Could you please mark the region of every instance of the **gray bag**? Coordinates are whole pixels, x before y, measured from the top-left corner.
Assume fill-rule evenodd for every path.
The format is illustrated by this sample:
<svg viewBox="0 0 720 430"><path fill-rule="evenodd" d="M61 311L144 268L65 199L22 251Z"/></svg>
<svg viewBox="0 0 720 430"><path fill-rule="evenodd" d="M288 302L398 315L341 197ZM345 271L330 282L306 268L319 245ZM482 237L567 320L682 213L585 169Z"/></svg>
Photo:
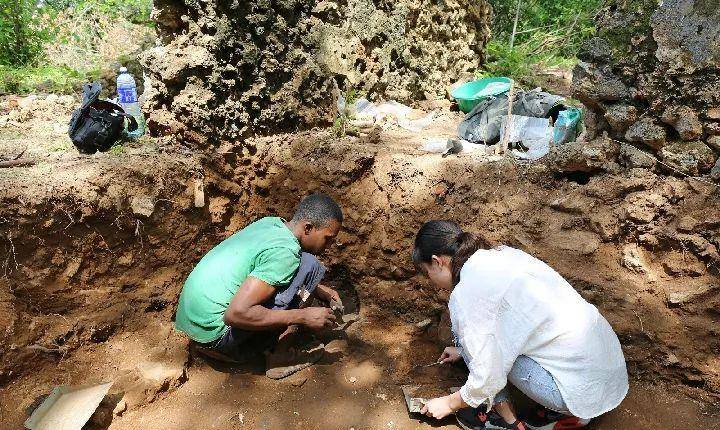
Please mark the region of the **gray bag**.
<svg viewBox="0 0 720 430"><path fill-rule="evenodd" d="M508 114L508 94L504 93L496 97L491 97L475 106L465 117L458 127L458 136L472 143L484 143L489 145L497 143L500 139L500 132L502 120ZM551 117L556 120L559 111L564 110L565 106L561 103L565 98L545 92L538 88L527 92L521 90L515 91L512 110L512 114L533 117L544 118Z"/></svg>

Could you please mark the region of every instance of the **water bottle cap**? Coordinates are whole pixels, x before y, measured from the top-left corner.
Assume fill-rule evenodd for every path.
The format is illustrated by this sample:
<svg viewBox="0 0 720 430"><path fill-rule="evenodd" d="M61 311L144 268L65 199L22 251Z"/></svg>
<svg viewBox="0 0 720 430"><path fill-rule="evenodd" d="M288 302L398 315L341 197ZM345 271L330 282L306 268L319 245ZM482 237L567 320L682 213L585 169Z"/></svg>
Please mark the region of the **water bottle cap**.
<svg viewBox="0 0 720 430"><path fill-rule="evenodd" d="M120 67L119 72L120 70L121 75L123 73L127 73L127 68L125 67Z"/></svg>

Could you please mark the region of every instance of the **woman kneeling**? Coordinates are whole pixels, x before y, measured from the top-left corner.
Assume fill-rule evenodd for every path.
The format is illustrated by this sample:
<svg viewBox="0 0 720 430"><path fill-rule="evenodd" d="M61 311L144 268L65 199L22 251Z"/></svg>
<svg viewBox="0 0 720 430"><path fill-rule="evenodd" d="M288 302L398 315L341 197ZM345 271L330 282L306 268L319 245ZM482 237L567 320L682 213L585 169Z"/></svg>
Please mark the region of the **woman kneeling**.
<svg viewBox="0 0 720 430"><path fill-rule="evenodd" d="M545 263L520 250L506 246L488 247L477 236L463 231L456 223L448 221L428 221L416 235L413 260L418 269L427 275L436 288L450 290L449 308L456 347L447 347L439 359L444 362L464 360L469 370L467 382L454 394L429 400L423 408L423 414L440 419L454 412L462 428L469 429L569 429L583 427L590 419L616 408L628 392L628 380L624 357L617 337L610 325L594 306L583 299L564 278ZM535 413L519 421L507 398L506 385L508 381L540 406Z"/></svg>

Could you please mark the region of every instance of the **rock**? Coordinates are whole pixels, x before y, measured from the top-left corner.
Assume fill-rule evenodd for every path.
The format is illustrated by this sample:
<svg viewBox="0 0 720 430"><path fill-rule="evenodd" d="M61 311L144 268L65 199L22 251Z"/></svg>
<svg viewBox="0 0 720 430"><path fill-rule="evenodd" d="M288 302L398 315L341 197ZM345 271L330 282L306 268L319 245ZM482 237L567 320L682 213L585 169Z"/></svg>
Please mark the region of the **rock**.
<svg viewBox="0 0 720 430"><path fill-rule="evenodd" d="M706 294L715 292L720 288L716 285L707 285L702 287L679 292L675 292L668 294L668 298L667 301L670 307L680 307L693 302Z"/></svg>
<svg viewBox="0 0 720 430"><path fill-rule="evenodd" d="M609 67L599 66L581 61L575 67L573 71L573 77L572 92L573 96L588 106L599 107L598 102L602 102L626 100L630 98L630 90L612 71Z"/></svg>
<svg viewBox="0 0 720 430"><path fill-rule="evenodd" d="M707 135L712 136L716 136L720 135L720 123L716 122L708 122L704 124L704 130Z"/></svg>
<svg viewBox="0 0 720 430"><path fill-rule="evenodd" d="M429 327L432 323L432 319L428 318L428 319L423 320L415 324L417 328L423 330Z"/></svg>
<svg viewBox="0 0 720 430"><path fill-rule="evenodd" d="M624 133L630 125L634 123L637 119L637 109L635 106L624 104L615 104L608 107L604 115L604 117L610 126L615 132Z"/></svg>
<svg viewBox="0 0 720 430"><path fill-rule="evenodd" d="M370 93L375 97L406 102L432 96L442 96L444 88L481 64L490 32L491 9L487 1L473 2L466 0L447 2L400 0L392 2L282 1L251 0L243 2L216 3L157 0L152 5L162 45L141 53L141 60L156 87L147 103L151 110L160 109L168 111L173 120L191 129L182 137L207 143L240 139L253 134L291 130L332 122L338 92L353 90Z"/></svg>
<svg viewBox="0 0 720 430"><path fill-rule="evenodd" d="M603 241L607 242L615 240L619 234L619 227L618 218L614 213L607 211L593 211L590 217L590 230L599 235Z"/></svg>
<svg viewBox="0 0 720 430"><path fill-rule="evenodd" d="M660 150L659 154L663 162L675 169L683 173L693 176L709 172L712 168L716 160L716 156L710 148L702 142L696 141L694 142L676 142L666 145Z"/></svg>
<svg viewBox="0 0 720 430"><path fill-rule="evenodd" d="M114 409L113 412L114 415L121 416L127 409L127 403L125 399L121 399L117 404Z"/></svg>
<svg viewBox="0 0 720 430"><path fill-rule="evenodd" d="M599 138L589 142L576 141L561 145L553 146L550 152L543 160L551 170L562 173L577 172L588 172L607 171L612 169L616 159L619 153L619 144L607 138Z"/></svg>
<svg viewBox="0 0 720 430"><path fill-rule="evenodd" d="M667 138L667 134L664 128L653 120L647 117L639 120L632 124L625 133L625 139L631 142L635 142L642 143L654 149L660 149L665 143Z"/></svg>
<svg viewBox="0 0 720 430"><path fill-rule="evenodd" d="M638 223L651 223L659 213L661 207L667 203L667 199L660 194L652 193L637 193L626 197L627 204L625 207L625 218Z"/></svg>
<svg viewBox="0 0 720 430"><path fill-rule="evenodd" d="M680 361L675 354L672 353L668 353L665 359L665 365L668 366L672 366L676 365L680 363Z"/></svg>
<svg viewBox="0 0 720 430"><path fill-rule="evenodd" d="M706 272L707 268L696 256L690 253L677 251L671 251L664 256L662 262L663 270L669 275L675 277L687 276L694 277L700 276Z"/></svg>
<svg viewBox="0 0 720 430"><path fill-rule="evenodd" d="M621 262L623 266L636 273L645 274L651 273L650 272L647 267L646 258L644 254L644 250L636 244L628 244L623 247Z"/></svg>
<svg viewBox="0 0 720 430"><path fill-rule="evenodd" d="M677 227L679 231L686 232L692 232L698 224L697 220L690 216L684 216L678 220Z"/></svg>
<svg viewBox="0 0 720 430"><path fill-rule="evenodd" d="M325 347L325 354L344 356L348 354L350 350L348 342L346 339L332 339Z"/></svg>
<svg viewBox="0 0 720 430"><path fill-rule="evenodd" d="M354 384L356 383L358 379L357 378L353 376L354 377L351 377L347 380L351 383Z"/></svg>
<svg viewBox="0 0 720 430"><path fill-rule="evenodd" d="M193 191L194 201L194 207L199 208L204 207L205 203L205 197L203 179L196 179L194 183Z"/></svg>
<svg viewBox="0 0 720 430"><path fill-rule="evenodd" d="M618 158L619 163L628 169L637 168L642 168L653 169L657 163L655 156L632 145L624 143L620 145L620 152Z"/></svg>
<svg viewBox="0 0 720 430"><path fill-rule="evenodd" d="M146 217L150 217L154 210L155 203L153 197L145 195L136 195L131 198L130 204L133 214L140 216Z"/></svg>
<svg viewBox="0 0 720 430"><path fill-rule="evenodd" d="M720 159L718 159L715 164L710 173L711 179L712 179L717 182L720 182Z"/></svg>
<svg viewBox="0 0 720 430"><path fill-rule="evenodd" d="M710 119L719 120L720 120L720 107L713 107L715 108L711 108L706 111L706 117Z"/></svg>
<svg viewBox="0 0 720 430"><path fill-rule="evenodd" d="M681 139L685 141L695 140L701 137L703 133L703 128L697 114L693 110L686 106L674 106L666 109L661 116L661 120L667 124L672 126L678 133Z"/></svg>
<svg viewBox="0 0 720 430"><path fill-rule="evenodd" d="M706 144L717 153L720 153L720 136L712 136L707 139Z"/></svg>
<svg viewBox="0 0 720 430"><path fill-rule="evenodd" d="M563 231L553 236L552 240L558 248L577 254L586 256L594 254L598 249L600 242L597 235L589 232L575 231Z"/></svg>
<svg viewBox="0 0 720 430"><path fill-rule="evenodd" d="M578 59L585 62L601 63L605 63L609 62L612 56L612 48L606 40L598 37L593 37L583 42L577 55Z"/></svg>

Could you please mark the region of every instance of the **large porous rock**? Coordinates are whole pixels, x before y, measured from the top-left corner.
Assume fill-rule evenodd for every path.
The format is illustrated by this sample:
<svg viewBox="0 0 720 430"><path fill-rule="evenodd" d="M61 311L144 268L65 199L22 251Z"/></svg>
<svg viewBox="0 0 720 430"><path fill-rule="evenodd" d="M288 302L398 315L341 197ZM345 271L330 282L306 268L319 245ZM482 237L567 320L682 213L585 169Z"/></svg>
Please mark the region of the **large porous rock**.
<svg viewBox="0 0 720 430"><path fill-rule="evenodd" d="M663 122L673 127L677 132L682 140L688 141L695 140L701 137L703 132L702 124L699 120L698 116L693 110L686 106L673 106L666 109L663 113L661 118Z"/></svg>
<svg viewBox="0 0 720 430"><path fill-rule="evenodd" d="M597 35L584 43L578 56L581 60L574 70L573 93L596 115L586 115L587 121L596 119L597 125L587 127L602 132L607 128L615 136L633 142L642 142L657 150L661 148L665 131L671 132L669 139L679 138L688 141L700 140L704 135L720 135L720 126L714 116L720 116L720 46L720 6L716 0L606 0L596 19ZM660 130L663 122L668 126L668 130Z"/></svg>
<svg viewBox="0 0 720 430"><path fill-rule="evenodd" d="M637 109L634 105L621 104L611 105L607 108L604 117L608 124L609 124L613 131L620 133L624 133L630 125L636 121L637 117Z"/></svg>
<svg viewBox="0 0 720 430"><path fill-rule="evenodd" d="M634 123L630 126L625 134L625 139L630 142L637 142L642 143L654 149L660 149L665 143L667 138L667 134L665 129L651 118L645 117Z"/></svg>
<svg viewBox="0 0 720 430"><path fill-rule="evenodd" d="M697 141L695 142L674 142L664 146L660 152L660 156L665 164L683 173L691 175L697 175L702 173L706 173L711 170L717 158L711 149L702 142Z"/></svg>
<svg viewBox="0 0 720 430"><path fill-rule="evenodd" d="M183 138L203 144L330 123L335 113L335 101L340 92L366 93L370 98L394 99L403 102L428 98L444 97L448 85L472 74L482 62L489 31L490 7L486 1L459 0L451 2L437 2L429 0L403 0L391 2L376 0L343 1L257 0L240 2L233 0L179 2L170 0L156 0L153 13L162 44L145 53L141 58L149 73L152 86L148 102L149 126L152 133L178 133Z"/></svg>

